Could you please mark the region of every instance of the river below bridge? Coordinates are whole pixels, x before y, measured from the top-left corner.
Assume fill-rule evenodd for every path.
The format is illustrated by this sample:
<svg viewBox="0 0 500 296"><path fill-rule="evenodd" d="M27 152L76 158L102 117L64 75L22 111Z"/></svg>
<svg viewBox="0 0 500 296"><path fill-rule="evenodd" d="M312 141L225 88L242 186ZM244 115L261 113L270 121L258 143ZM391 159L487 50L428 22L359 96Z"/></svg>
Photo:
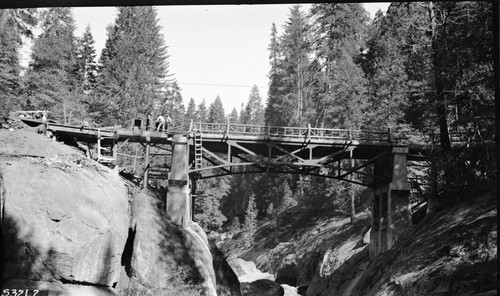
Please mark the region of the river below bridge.
<svg viewBox="0 0 500 296"><path fill-rule="evenodd" d="M243 287L251 283L255 285L257 281L266 280L265 284L270 284L269 280L270 281L274 282L275 278L273 274L263 272L257 268L254 262L250 261L246 261L242 259L238 258L228 259L228 262L237 275L239 280ZM284 294L286 296L298 296L301 295L297 293L297 288L284 284L279 285L283 288ZM253 287L257 290L260 287ZM278 284L276 284L277 289Z"/></svg>

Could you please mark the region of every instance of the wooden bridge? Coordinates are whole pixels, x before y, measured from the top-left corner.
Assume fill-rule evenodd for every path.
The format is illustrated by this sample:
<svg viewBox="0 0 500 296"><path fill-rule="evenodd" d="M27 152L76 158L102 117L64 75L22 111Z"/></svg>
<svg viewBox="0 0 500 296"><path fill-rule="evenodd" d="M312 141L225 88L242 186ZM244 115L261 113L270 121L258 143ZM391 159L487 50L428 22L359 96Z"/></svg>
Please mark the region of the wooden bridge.
<svg viewBox="0 0 500 296"><path fill-rule="evenodd" d="M319 176L342 180L366 186L372 189L373 197L370 255L374 256L391 248L402 234L412 226L411 215L410 186L407 164L412 161L427 160L432 146L432 138L421 137L412 143L407 135L401 136L389 131L376 131L298 127L284 127L223 123L192 123L188 126L171 127L166 133L146 130L140 122L129 128L115 127L94 128L85 126L71 126L52 123L46 128L60 141L75 143L87 151L88 156L106 165L115 166L119 157L131 157L119 152L123 143L139 143L144 147L146 167L143 174L143 183L146 188L150 177L169 179L166 210L169 217L176 224L186 226L192 219L192 188L196 188L196 180L232 174L253 173L287 173ZM151 147L162 149L168 161L160 168L150 166ZM464 140L465 134L452 134L452 141L457 143ZM37 120L23 119L26 123L37 125Z"/></svg>

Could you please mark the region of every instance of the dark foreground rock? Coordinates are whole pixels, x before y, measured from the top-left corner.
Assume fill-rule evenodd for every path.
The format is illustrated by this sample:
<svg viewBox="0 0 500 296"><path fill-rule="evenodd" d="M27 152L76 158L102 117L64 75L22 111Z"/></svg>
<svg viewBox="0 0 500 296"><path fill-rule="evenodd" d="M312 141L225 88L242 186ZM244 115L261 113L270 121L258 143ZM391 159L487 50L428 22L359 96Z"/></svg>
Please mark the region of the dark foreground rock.
<svg viewBox="0 0 500 296"><path fill-rule="evenodd" d="M278 284L273 281L265 279L261 279L250 283L242 283L242 290L244 296L284 296L284 289Z"/></svg>

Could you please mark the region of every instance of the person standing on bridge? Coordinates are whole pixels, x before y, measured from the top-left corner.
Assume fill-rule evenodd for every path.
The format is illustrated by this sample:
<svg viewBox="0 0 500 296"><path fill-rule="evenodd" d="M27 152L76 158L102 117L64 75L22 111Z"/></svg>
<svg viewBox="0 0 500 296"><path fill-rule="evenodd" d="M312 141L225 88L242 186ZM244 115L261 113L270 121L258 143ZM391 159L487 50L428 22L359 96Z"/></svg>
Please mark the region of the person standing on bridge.
<svg viewBox="0 0 500 296"><path fill-rule="evenodd" d="M43 134L46 135L47 127L48 129L47 116L47 111L44 111L42 115L42 120L43 130Z"/></svg>
<svg viewBox="0 0 500 296"><path fill-rule="evenodd" d="M157 120L156 119L157 126L156 130L157 132L160 131L160 127L162 130L162 132L165 132L165 119L162 115L158 115Z"/></svg>
<svg viewBox="0 0 500 296"><path fill-rule="evenodd" d="M172 120L169 116L170 115L167 115L166 122L166 127L167 131L168 129L171 124Z"/></svg>
<svg viewBox="0 0 500 296"><path fill-rule="evenodd" d="M152 114L150 113L147 114L146 125L146 131L150 131L151 130L152 120Z"/></svg>

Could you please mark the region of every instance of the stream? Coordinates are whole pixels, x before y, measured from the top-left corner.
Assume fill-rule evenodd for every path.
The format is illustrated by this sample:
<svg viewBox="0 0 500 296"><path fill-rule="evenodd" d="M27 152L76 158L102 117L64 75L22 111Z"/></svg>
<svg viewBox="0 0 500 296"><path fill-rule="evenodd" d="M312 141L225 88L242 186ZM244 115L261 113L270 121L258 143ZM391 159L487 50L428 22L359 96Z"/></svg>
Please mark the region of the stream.
<svg viewBox="0 0 500 296"><path fill-rule="evenodd" d="M238 258L234 258L227 261L238 277L240 283L250 283L259 280L264 279L274 281L275 279L274 275L260 271L256 266L254 262L250 261L246 261L242 259ZM281 286L284 290L284 296L300 296L297 292L297 288L285 284L281 284Z"/></svg>

